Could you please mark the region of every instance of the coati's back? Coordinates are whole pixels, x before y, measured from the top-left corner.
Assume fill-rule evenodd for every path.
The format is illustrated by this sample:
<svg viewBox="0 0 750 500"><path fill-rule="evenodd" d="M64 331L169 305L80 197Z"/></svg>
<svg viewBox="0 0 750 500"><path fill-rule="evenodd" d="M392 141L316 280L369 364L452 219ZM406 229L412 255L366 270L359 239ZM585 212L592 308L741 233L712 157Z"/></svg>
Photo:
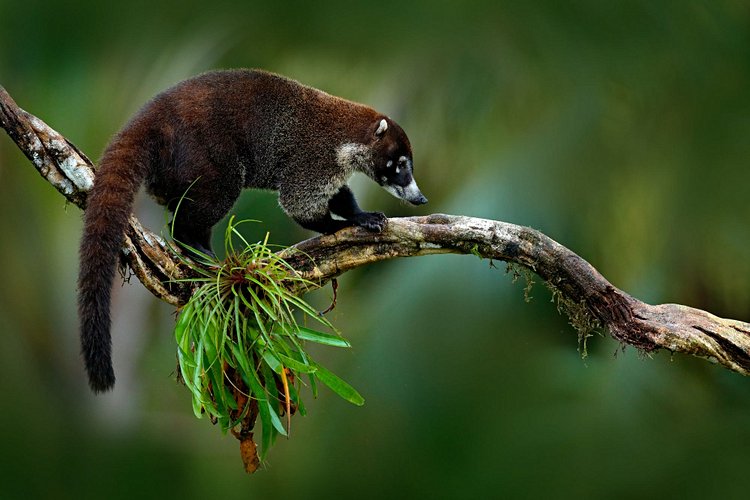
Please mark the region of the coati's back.
<svg viewBox="0 0 750 500"><path fill-rule="evenodd" d="M309 167L321 165L335 169L335 148L343 143L364 141L368 126L379 116L372 108L334 96L279 75L260 70L230 70L208 72L180 83L158 95L140 111L141 119L149 123L152 131L163 137L160 168L151 173L156 184L150 191L159 198L179 198L188 186L184 179L195 180L206 166L197 163L212 163L225 171L241 167L244 187L277 189L286 169L303 162ZM211 161L205 162L192 162L199 150ZM202 171L191 172L191 168Z"/></svg>

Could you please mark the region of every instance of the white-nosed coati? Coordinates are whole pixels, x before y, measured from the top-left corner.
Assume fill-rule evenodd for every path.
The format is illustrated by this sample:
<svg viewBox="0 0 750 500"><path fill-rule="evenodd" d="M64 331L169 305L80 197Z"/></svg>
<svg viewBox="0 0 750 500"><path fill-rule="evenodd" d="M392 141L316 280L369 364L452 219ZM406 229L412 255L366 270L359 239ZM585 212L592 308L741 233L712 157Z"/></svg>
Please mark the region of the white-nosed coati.
<svg viewBox="0 0 750 500"><path fill-rule="evenodd" d="M284 77L258 70L214 71L183 81L151 99L109 143L98 166L94 187L88 195L80 253L79 302L82 348L91 389L96 392L112 389L115 379L111 361L110 312L110 290L135 194L144 181L148 192L173 212L180 205L174 221L174 239L205 253L210 252L211 229L229 210L244 188L277 189L282 210L305 228L328 234L353 224L379 233L385 227L386 217L382 213L361 211L346 183L355 171L363 172L394 195L417 205L427 202L412 177L412 151L406 134L394 121L366 106L333 96Z"/></svg>

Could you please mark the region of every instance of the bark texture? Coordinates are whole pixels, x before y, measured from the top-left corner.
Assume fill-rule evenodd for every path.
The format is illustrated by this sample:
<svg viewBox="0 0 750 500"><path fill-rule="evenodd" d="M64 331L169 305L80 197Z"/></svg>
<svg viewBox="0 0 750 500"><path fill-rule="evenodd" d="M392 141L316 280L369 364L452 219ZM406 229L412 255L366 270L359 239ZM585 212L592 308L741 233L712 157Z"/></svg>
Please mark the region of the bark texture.
<svg viewBox="0 0 750 500"><path fill-rule="evenodd" d="M435 214L427 217L390 218L384 232L376 234L357 228L347 228L335 234L315 237L283 250L281 254L302 276L320 286L349 270L367 264L398 257L410 257L446 253L469 254L522 266L538 275L552 291L560 309L567 313L573 326L585 337L591 328L604 327L617 340L647 352L663 349L706 358L744 375L750 374L750 323L720 318L705 311L677 304L649 305L614 287L591 265L572 251L536 230L504 222L461 216ZM72 203L83 209L95 175L93 163L69 141L36 117L20 109L4 89L0 86L0 124L46 180ZM192 292L187 285L173 281L190 275L190 270L163 239L145 228L131 215L122 255L123 261L155 296L175 306L183 305Z"/></svg>

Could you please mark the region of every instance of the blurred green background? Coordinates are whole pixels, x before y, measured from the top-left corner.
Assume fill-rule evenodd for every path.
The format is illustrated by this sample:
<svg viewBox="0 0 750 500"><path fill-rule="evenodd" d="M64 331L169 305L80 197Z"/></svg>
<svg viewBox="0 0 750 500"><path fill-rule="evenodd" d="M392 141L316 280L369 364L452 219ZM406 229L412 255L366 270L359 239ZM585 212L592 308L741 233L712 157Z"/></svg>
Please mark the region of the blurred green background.
<svg viewBox="0 0 750 500"><path fill-rule="evenodd" d="M522 284L471 256L439 256L383 263L341 277L338 303L331 319L355 345L350 351L316 348L317 358L357 387L368 403L355 408L325 390L317 401L308 397L308 416L294 418L291 438L273 447L266 469L249 478L243 473L236 441L192 414L187 390L174 382L173 309L150 296L137 282L116 289L113 334L118 385L110 395L89 395L78 349L75 290L81 214L43 181L4 133L0 134L0 395L0 498L63 498L388 498L746 498L746 476L750 460L750 380L702 361L663 352L648 358L604 338L592 338L585 362L576 350L576 336L537 284L530 305L523 302ZM0 0L0 81L22 107L39 116L96 160L109 138L148 97L179 80L212 68L262 67L380 109L397 119L412 138L417 180L431 204L407 208L368 181L353 181L362 206L398 216L439 212L494 218L538 228L588 259L616 285L645 301L682 303L750 321L750 9L746 1L496 1L258 2L136 1L132 2ZM288 244L309 236L281 213L272 194L247 191L233 212L264 221L249 231L257 239L268 229L274 242ZM151 228L163 227L164 212L144 196L136 211ZM330 287L310 299L324 307L331 296Z"/></svg>

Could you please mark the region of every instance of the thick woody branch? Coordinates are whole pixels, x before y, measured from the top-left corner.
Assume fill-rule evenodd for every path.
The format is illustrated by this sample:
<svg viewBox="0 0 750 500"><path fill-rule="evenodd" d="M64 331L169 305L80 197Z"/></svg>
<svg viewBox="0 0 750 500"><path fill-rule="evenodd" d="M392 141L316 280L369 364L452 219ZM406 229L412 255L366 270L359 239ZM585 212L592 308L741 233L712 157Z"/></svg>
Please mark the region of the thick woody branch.
<svg viewBox="0 0 750 500"><path fill-rule="evenodd" d="M70 202L80 208L85 209L87 193L93 185L95 168L91 160L69 141L37 117L19 108L4 88L0 85L0 125L28 158L40 174ZM169 303L177 306L183 304L190 291L185 288L170 282L188 275L188 269L169 250L161 237L142 227L136 218L131 215L122 253L123 259L138 278L153 294Z"/></svg>
<svg viewBox="0 0 750 500"><path fill-rule="evenodd" d="M431 216L389 219L386 231L376 234L357 228L347 228L333 235L320 236L298 243L280 253L300 275L321 286L347 271L363 265L398 257L411 257L442 253L470 254L520 265L539 275L553 292L561 309L568 313L572 324L580 329L598 326L605 328L619 341L647 352L663 349L711 359L738 373L750 375L750 323L720 318L701 310L674 304L653 305L645 304L613 286L591 265L573 252L536 230L503 222L467 217L436 214ZM94 168L90 160L66 139L34 116L18 108L4 89L0 86L0 124L31 161L43 177L76 206L85 208L86 194L93 184ZM160 237L142 227L132 216L123 251L124 260L146 287L159 298L177 306L183 305L191 290L173 281L191 274L189 270Z"/></svg>
<svg viewBox="0 0 750 500"><path fill-rule="evenodd" d="M615 339L647 352L662 348L710 359L742 374L750 375L750 323L720 318L701 310L677 304L650 305L642 302L613 286L592 266L578 255L536 230L503 222L469 217L436 214L431 216L389 219L387 230L380 235L352 229L302 242L286 250L284 255L294 268L321 284L355 267L387 259L443 253L471 254L524 266L541 277L552 290L560 306L569 316L575 327L600 326L606 328Z"/></svg>

